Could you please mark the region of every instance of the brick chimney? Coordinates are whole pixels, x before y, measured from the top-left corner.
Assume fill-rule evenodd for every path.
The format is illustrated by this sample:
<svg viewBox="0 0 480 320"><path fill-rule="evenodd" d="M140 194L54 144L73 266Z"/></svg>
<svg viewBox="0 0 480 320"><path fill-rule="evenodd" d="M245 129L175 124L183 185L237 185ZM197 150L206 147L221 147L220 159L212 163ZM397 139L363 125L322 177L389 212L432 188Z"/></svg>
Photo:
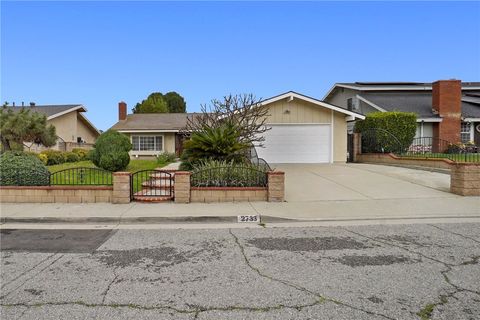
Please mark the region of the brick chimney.
<svg viewBox="0 0 480 320"><path fill-rule="evenodd" d="M434 111L438 113L443 120L434 126L434 137L456 143L460 141L461 115L461 98L462 94L461 89L461 80L440 80L432 83L432 107Z"/></svg>
<svg viewBox="0 0 480 320"><path fill-rule="evenodd" d="M119 121L126 120L127 116L127 104L124 102L122 101L118 103L119 119Z"/></svg>

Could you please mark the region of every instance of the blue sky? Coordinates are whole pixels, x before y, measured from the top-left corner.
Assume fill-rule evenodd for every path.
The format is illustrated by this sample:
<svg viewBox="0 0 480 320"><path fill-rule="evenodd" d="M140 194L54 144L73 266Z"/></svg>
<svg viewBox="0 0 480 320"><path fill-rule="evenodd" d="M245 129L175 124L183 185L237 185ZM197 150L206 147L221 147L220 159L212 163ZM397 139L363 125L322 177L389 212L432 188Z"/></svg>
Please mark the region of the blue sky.
<svg viewBox="0 0 480 320"><path fill-rule="evenodd" d="M100 129L107 129L117 121L117 102L123 100L131 107L154 91L177 91L185 97L189 112L198 111L201 104L229 93L253 93L265 99L291 89L320 99L335 82L366 81L416 81L423 82L454 78L466 81L480 81L480 2L403 2L186 2L9 2L1 1L1 101L30 102L45 104L81 103L88 108L87 117Z"/></svg>

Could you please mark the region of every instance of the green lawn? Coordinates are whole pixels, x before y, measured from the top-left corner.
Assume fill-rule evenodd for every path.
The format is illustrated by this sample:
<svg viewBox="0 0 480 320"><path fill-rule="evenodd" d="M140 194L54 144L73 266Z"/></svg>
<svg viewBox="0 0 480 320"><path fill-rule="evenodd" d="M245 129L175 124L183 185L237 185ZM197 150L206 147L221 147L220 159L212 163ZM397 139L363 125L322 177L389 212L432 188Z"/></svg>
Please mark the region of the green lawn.
<svg viewBox="0 0 480 320"><path fill-rule="evenodd" d="M68 169L78 169L76 170L68 170L51 176L51 180L52 184L57 185L112 185L112 175L103 171L103 170L97 168L91 161L79 161L81 162L67 163L48 166L49 171L53 174L60 171ZM133 159L130 162L126 170L132 173L143 170L152 170L166 165L169 163L160 163L156 160L137 160ZM97 169L99 170L82 170L76 168L90 168Z"/></svg>
<svg viewBox="0 0 480 320"><path fill-rule="evenodd" d="M132 159L125 171L134 172L142 170L151 170L156 168L165 166L170 163L160 163L155 160L138 160ZM48 166L49 171L52 173L60 171L65 169L85 167L92 168L97 168L91 161L81 161L79 162L67 163L55 165Z"/></svg>
<svg viewBox="0 0 480 320"><path fill-rule="evenodd" d="M424 154L408 154L402 155L402 157L413 158L418 158L422 159L431 158L440 158L449 159L456 162L480 162L480 153L455 154L437 153L426 153Z"/></svg>

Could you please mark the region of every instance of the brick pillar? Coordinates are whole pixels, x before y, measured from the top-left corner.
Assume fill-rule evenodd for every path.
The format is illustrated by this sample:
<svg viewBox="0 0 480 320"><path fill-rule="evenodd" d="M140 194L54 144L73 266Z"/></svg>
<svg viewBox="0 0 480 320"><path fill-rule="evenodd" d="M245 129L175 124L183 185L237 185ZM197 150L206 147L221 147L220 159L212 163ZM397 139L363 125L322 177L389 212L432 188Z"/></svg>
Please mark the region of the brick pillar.
<svg viewBox="0 0 480 320"><path fill-rule="evenodd" d="M268 171L268 202L283 202L285 199L285 173L280 171Z"/></svg>
<svg viewBox="0 0 480 320"><path fill-rule="evenodd" d="M174 198L175 203L189 203L190 201L190 180L191 172L185 171L176 171L174 177Z"/></svg>
<svg viewBox="0 0 480 320"><path fill-rule="evenodd" d="M130 197L131 179L131 172L113 172L113 192L112 203L121 204L130 203L131 199Z"/></svg>
<svg viewBox="0 0 480 320"><path fill-rule="evenodd" d="M451 181L450 190L452 193L464 196L480 196L480 164L456 164L451 166Z"/></svg>
<svg viewBox="0 0 480 320"><path fill-rule="evenodd" d="M354 133L353 142L353 162L357 162L358 160L358 155L361 154L361 133Z"/></svg>

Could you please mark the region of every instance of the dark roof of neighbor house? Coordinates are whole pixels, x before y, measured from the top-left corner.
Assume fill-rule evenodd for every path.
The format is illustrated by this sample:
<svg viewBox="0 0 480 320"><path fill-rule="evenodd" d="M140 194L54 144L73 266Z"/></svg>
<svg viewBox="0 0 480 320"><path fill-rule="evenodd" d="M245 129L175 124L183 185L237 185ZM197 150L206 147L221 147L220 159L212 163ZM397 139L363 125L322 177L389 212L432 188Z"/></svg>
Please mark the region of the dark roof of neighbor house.
<svg viewBox="0 0 480 320"><path fill-rule="evenodd" d="M6 108L13 110L14 112L18 112L23 109L31 110L31 112L36 112L44 114L48 117L54 116L54 115L67 112L69 110L76 108L81 112L85 112L87 110L80 104L69 104L67 105L46 105L24 106L9 106Z"/></svg>
<svg viewBox="0 0 480 320"><path fill-rule="evenodd" d="M365 92L358 95L371 102L377 106L388 111L395 111L412 112L417 113L419 118L435 118L439 117L432 109L432 96L431 92L397 92ZM462 116L466 118L480 118L480 98L470 97L463 96L462 99ZM468 101L463 100L468 98Z"/></svg>
<svg viewBox="0 0 480 320"><path fill-rule="evenodd" d="M359 90L374 90L377 88L381 89L382 87L391 89L392 90L432 90L432 83L424 82L426 83L418 82L354 82L352 83L336 83L336 85L354 87ZM480 82L461 82L462 90L478 90L480 87Z"/></svg>
<svg viewBox="0 0 480 320"><path fill-rule="evenodd" d="M119 121L110 128L112 129L121 131L150 130L170 130L174 131L184 129L187 123L187 117L190 117L201 114L197 113L143 113L141 114L128 114L126 120Z"/></svg>

